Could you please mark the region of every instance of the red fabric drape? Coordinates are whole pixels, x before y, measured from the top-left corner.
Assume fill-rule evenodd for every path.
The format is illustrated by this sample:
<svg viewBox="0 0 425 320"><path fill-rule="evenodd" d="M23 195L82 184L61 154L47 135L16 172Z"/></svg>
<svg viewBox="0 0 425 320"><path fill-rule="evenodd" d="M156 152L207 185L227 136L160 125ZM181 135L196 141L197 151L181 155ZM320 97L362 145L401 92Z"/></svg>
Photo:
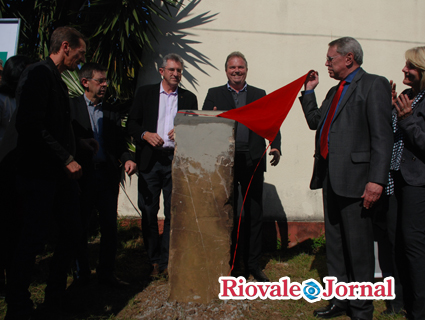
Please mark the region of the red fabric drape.
<svg viewBox="0 0 425 320"><path fill-rule="evenodd" d="M270 141L273 141L279 131L281 126L292 106L307 77L308 73L287 85L247 105L237 109L233 109L222 113L216 116L232 119L243 124L262 137Z"/></svg>

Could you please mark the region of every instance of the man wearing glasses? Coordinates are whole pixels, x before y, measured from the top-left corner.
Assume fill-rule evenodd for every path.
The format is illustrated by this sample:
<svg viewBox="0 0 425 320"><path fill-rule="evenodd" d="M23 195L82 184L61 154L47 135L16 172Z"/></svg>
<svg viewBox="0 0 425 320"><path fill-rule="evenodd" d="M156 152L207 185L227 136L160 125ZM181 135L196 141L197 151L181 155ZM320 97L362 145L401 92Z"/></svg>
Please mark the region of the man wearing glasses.
<svg viewBox="0 0 425 320"><path fill-rule="evenodd" d="M172 187L171 168L174 152L174 119L178 110L198 110L196 95L180 87L179 88L184 65L182 58L178 54L171 53L164 57L159 71L163 79L159 84L149 85L138 88L129 114L128 125L128 131L134 139L136 146L136 156L139 169L138 186L138 205L142 213L142 227L144 242L152 268L150 276L168 275L168 260L170 229L170 211ZM160 243L157 218L161 189L164 197L163 204L165 218L162 241Z"/></svg>
<svg viewBox="0 0 425 320"><path fill-rule="evenodd" d="M338 80L339 84L330 89L320 108L318 108L314 91L319 82L317 71L311 71L306 79L305 89L300 100L309 128L316 131L316 147L313 177L310 185L310 189L323 189L327 263L329 276L336 277L338 282L374 282L374 249L372 223L373 210L387 182L393 142L391 123L391 88L388 80L383 77L366 73L361 67L363 60L363 50L355 38L345 37L330 42L325 65L331 78ZM373 319L373 300L340 300L333 298L328 306L315 310L314 315L320 318L333 318L347 313L353 319Z"/></svg>
<svg viewBox="0 0 425 320"><path fill-rule="evenodd" d="M79 71L80 81L85 90L82 96L70 99L72 122L77 141L77 151L76 158L81 165L84 173L80 180L81 196L81 213L84 233L80 243L77 258L77 278L81 284L87 284L91 273L88 261L87 242L87 230L93 208L96 208L99 214L99 222L101 235L99 261L96 271L99 283L114 287L125 284L114 276L115 257L117 248L117 202L122 169L122 165L129 176L136 172L137 166L128 150L126 140L121 125L121 119L118 109L104 101L107 87L109 82L106 78L106 68L96 63L86 63Z"/></svg>

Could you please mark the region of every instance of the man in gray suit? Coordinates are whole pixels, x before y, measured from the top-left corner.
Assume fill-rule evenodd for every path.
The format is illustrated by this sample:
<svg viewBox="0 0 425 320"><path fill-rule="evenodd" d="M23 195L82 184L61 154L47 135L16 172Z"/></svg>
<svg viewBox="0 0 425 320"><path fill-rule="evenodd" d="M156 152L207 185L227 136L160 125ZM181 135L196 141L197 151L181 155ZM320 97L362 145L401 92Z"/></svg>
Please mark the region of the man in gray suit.
<svg viewBox="0 0 425 320"><path fill-rule="evenodd" d="M383 77L366 73L360 66L363 61L363 51L356 39L349 37L343 37L329 43L326 64L330 77L341 82L330 89L320 108L318 108L314 91L319 82L317 71L311 71L306 79L305 89L300 100L309 128L316 131L316 147L313 177L310 185L311 189L323 188L327 261L329 275L337 278L338 282L374 282L374 253L372 223L372 216L374 205L379 199L386 183L393 144L391 125L391 89L388 81ZM372 319L373 313L372 300L339 300L334 298L328 306L315 310L314 315L320 318L332 318L346 313L354 319Z"/></svg>

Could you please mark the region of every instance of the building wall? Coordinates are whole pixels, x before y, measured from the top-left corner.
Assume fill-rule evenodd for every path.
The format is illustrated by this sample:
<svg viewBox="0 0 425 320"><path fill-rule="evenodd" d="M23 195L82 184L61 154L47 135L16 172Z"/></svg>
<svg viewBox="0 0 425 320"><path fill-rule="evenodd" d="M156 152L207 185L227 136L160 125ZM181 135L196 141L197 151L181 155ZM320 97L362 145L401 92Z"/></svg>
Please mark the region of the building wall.
<svg viewBox="0 0 425 320"><path fill-rule="evenodd" d="M322 101L328 89L338 83L329 77L324 63L329 42L343 36L352 36L361 43L364 53L364 68L367 72L382 75L397 82L398 92L405 88L402 84L403 75L401 71L405 63L404 52L411 47L425 45L425 21L422 16L425 11L425 1L415 0L360 0L349 2L334 0L267 0L263 1L241 0L206 0L190 1L186 0L183 7L173 11L174 18L167 21L158 21L158 26L166 32L158 37L158 43L152 43L155 52L148 52L144 57L144 71L139 80L139 85L158 82L160 78L157 69L161 56L173 51L183 56L186 64L182 84L197 95L200 109L205 98L208 88L224 84L227 80L224 70L226 55L235 50L243 52L248 60L248 70L247 83L264 89L269 93L304 75L311 69L319 71L320 83L316 90L318 102ZM282 158L278 167L268 167L265 177L265 213L270 219L294 221L319 221L323 219L321 192L309 190L309 184L313 165L314 133L308 129L299 101L296 101L281 128L282 140ZM135 214L135 209L123 210L124 204L120 199L120 215Z"/></svg>

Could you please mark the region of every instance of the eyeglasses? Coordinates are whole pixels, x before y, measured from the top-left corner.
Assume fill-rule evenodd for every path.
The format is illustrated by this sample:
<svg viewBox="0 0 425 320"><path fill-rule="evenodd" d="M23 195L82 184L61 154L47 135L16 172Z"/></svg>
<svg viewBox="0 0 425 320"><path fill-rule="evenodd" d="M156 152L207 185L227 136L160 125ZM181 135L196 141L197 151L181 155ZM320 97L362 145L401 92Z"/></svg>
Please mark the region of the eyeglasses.
<svg viewBox="0 0 425 320"><path fill-rule="evenodd" d="M162 68L164 69L171 73L174 73L176 70L178 74L182 74L183 72L183 70L182 69L170 68Z"/></svg>
<svg viewBox="0 0 425 320"><path fill-rule="evenodd" d="M104 78L100 79L87 78L87 80L92 80L98 82L100 84L106 83L106 85L109 85L110 83L110 81Z"/></svg>
<svg viewBox="0 0 425 320"><path fill-rule="evenodd" d="M331 57L327 56L326 58L327 62L332 63L332 61L337 57L342 55L336 55L338 56Z"/></svg>

